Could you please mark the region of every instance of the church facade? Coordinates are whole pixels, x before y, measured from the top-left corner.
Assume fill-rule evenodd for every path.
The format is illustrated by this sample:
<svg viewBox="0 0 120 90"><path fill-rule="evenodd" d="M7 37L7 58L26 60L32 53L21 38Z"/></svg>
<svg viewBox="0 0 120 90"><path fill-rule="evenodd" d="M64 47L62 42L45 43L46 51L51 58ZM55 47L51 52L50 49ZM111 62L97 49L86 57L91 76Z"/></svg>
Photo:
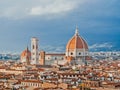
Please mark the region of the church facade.
<svg viewBox="0 0 120 90"><path fill-rule="evenodd" d="M73 36L68 42L66 46L66 52L64 53L48 53L44 51L39 51L38 47L39 47L38 43L38 39L34 37L31 40L31 54L30 51L28 49L27 47L27 49L29 52L30 53L23 51L22 53L27 53L24 56L21 54L21 62L25 61L23 62L29 64L27 63L29 60L30 64L38 64L45 65L60 64L64 65L69 64L84 64L88 62L88 61L92 59L90 58L89 54L89 50L87 42L79 35L78 28L76 28L75 33Z"/></svg>

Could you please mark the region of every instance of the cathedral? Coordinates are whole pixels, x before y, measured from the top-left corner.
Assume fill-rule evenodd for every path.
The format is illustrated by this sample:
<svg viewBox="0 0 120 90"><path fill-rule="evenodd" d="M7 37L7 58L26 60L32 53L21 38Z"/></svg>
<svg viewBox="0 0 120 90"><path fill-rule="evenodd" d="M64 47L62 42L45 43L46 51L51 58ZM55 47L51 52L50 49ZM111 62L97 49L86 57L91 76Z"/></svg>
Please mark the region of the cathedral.
<svg viewBox="0 0 120 90"><path fill-rule="evenodd" d="M28 50L28 48L21 53L21 63L24 63L28 65L30 64L35 65L37 64L42 65L48 65L59 64L63 65L70 64L87 64L90 60L91 62L91 57L89 55L89 50L88 45L84 38L83 38L80 36L78 31L79 31L77 27L76 26L75 34L73 36L68 42L66 46L66 52L64 53L48 53L44 51L39 51L39 47L38 42L39 40L35 37L31 38L31 50L32 51Z"/></svg>

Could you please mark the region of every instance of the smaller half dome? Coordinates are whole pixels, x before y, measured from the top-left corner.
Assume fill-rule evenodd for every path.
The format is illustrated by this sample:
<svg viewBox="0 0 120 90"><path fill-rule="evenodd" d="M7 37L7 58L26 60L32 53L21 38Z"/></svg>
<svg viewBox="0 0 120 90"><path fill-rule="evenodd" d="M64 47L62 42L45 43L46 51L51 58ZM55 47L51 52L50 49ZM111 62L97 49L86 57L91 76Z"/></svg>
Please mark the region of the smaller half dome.
<svg viewBox="0 0 120 90"><path fill-rule="evenodd" d="M26 48L21 54L21 57L26 57L27 56L31 57L31 53L28 48L27 46L27 50Z"/></svg>

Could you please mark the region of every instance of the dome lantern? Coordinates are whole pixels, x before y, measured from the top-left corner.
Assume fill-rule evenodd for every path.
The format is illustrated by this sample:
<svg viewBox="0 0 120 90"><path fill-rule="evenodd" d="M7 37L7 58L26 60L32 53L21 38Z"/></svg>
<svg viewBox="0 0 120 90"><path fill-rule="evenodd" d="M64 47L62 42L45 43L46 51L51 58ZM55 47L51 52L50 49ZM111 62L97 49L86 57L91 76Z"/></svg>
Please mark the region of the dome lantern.
<svg viewBox="0 0 120 90"><path fill-rule="evenodd" d="M76 26L76 28L75 35L79 35L79 31L78 33L79 29L78 31L78 26Z"/></svg>

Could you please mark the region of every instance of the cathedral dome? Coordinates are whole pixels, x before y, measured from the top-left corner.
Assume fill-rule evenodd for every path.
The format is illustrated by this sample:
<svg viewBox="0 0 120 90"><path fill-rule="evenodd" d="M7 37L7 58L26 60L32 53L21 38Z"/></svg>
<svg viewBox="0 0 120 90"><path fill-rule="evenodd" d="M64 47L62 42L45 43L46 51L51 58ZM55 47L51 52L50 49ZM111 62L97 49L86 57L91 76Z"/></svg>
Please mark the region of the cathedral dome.
<svg viewBox="0 0 120 90"><path fill-rule="evenodd" d="M31 53L28 49L28 48L24 50L21 54L21 58L29 56L27 57L31 57Z"/></svg>
<svg viewBox="0 0 120 90"><path fill-rule="evenodd" d="M78 32L78 28L76 28L76 30L75 35L71 38L67 44L66 48L67 52L69 50L81 49L88 50L88 46L85 40L80 36L79 36Z"/></svg>
<svg viewBox="0 0 120 90"><path fill-rule="evenodd" d="M78 28L76 28L76 31L74 35L69 41L66 46L66 61L67 59L70 64L70 62L76 64L74 63L79 64L80 64L84 63L84 65L86 61L88 56L89 56L89 52L87 42L80 36L78 32Z"/></svg>

